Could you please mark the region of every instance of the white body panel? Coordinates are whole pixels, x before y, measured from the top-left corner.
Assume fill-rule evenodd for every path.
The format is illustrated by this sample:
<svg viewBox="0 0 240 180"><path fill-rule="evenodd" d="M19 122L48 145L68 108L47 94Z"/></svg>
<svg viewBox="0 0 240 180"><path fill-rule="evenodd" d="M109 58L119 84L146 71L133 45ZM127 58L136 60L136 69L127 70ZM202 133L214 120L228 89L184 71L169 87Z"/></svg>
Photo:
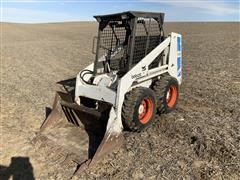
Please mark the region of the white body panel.
<svg viewBox="0 0 240 180"><path fill-rule="evenodd" d="M80 85L79 88L78 92L80 95L81 96L85 97L89 97L89 98L101 101L107 102L113 105L117 104L116 103L116 92L107 87L102 86L84 85Z"/></svg>
<svg viewBox="0 0 240 180"><path fill-rule="evenodd" d="M77 97L81 95L82 94L78 91L80 91L80 87L81 85L85 85L85 84L80 77L81 70L77 75L76 79L75 92L75 97ZM88 70L93 71L94 65L94 63L91 64L84 69L84 70ZM90 79L91 77L90 73L89 75L86 75L85 79L86 81Z"/></svg>
<svg viewBox="0 0 240 180"><path fill-rule="evenodd" d="M76 87L75 94L76 100L80 96L88 97L94 99L110 103L113 107L110 112L110 116L107 127L107 131L111 129L112 133L118 134L123 130L121 115L123 102L125 97L125 94L133 88L141 86L144 87L149 87L152 83L152 78L159 77L164 73L168 73L177 79L180 85L182 81L181 64L182 59L181 46L181 35L176 33L171 33L167 38L147 55L120 79L117 80L117 89L113 90L108 87L105 87L101 85L88 85L83 82L80 77L80 72L76 79ZM163 64L155 68L149 70L148 67L155 59L161 52L164 52ZM93 63L84 69L93 70ZM87 80L91 77L90 75L86 76L85 80ZM100 82L103 77L98 78L97 82ZM109 81L104 80L105 83Z"/></svg>
<svg viewBox="0 0 240 180"><path fill-rule="evenodd" d="M181 49L182 49L181 35L174 33L172 33L171 38L169 58L168 71L169 74L177 79L179 84L181 84L182 80L182 53Z"/></svg>

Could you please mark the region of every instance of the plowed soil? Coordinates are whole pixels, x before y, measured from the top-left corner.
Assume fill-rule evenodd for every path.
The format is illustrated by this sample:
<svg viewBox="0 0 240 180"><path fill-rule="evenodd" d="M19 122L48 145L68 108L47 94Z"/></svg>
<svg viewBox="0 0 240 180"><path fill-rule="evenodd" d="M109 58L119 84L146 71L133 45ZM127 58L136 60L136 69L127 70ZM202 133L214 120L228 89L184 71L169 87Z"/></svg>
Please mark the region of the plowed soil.
<svg viewBox="0 0 240 180"><path fill-rule="evenodd" d="M166 33L173 31L183 34L183 83L180 89L180 96L177 108L173 113L161 115L150 128L141 133L125 133L126 142L119 150L107 156L92 170L86 170L74 178L79 179L190 179L240 179L240 46L240 23L166 23L165 28ZM45 107L51 107L55 91L60 88L55 82L75 77L80 70L94 60L94 55L91 54L92 44L92 37L97 34L97 24L93 23L84 22L79 23L60 23L31 25L3 23L1 37L1 86L0 159L0 179L7 179L12 176L18 179L69 179L76 169L76 163L70 160L64 151L49 144L37 144L32 142L42 122L45 118Z"/></svg>

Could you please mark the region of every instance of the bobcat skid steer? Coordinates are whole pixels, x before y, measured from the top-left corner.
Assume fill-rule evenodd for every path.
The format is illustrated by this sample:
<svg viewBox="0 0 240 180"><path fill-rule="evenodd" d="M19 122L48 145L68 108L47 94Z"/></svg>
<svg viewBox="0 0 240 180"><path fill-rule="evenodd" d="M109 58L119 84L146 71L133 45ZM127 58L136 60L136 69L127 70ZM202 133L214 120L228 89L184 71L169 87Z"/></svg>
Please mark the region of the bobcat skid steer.
<svg viewBox="0 0 240 180"><path fill-rule="evenodd" d="M94 164L105 154L120 146L123 142L123 129L138 132L149 126L154 119L156 113L168 113L175 109L178 100L179 88L182 79L181 64L181 35L176 33L170 33L168 36L164 37L163 26L164 14L160 13L129 11L115 14L94 16L99 24L98 35L93 41L93 50L96 56L94 62L78 73L76 79L74 96L64 92L57 92L54 101L51 113L43 123L41 127L40 134L44 135L53 142L65 148L68 152L75 153L79 166L90 167Z"/></svg>

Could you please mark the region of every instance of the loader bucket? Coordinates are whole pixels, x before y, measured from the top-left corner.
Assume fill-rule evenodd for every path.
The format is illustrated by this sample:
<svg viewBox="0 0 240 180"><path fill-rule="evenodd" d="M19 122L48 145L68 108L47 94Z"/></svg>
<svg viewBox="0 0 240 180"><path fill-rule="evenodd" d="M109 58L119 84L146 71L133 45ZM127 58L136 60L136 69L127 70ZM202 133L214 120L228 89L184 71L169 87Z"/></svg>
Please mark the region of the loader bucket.
<svg viewBox="0 0 240 180"><path fill-rule="evenodd" d="M123 137L122 133L112 135L114 134L105 131L108 124L108 117L110 112L109 107L101 108L101 110L90 108L84 106L80 106L73 101L70 95L62 92L57 92L55 96L52 111L43 123L40 129L39 136L44 136L53 143L67 150L68 153L74 153L75 157L73 161L77 162L79 168L76 172L85 168L91 167L95 164L106 154L110 152L114 149L121 146L123 142Z"/></svg>

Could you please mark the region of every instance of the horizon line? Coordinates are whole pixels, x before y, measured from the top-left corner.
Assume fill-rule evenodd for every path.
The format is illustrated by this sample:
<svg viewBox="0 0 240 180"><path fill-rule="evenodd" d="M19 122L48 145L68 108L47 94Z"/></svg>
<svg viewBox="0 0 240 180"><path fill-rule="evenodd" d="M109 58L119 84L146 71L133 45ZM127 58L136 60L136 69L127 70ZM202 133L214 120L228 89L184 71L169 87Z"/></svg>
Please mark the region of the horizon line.
<svg viewBox="0 0 240 180"><path fill-rule="evenodd" d="M0 23L4 23L19 24L27 24L31 25L32 23L32 25L37 24L46 24L63 23L73 23L84 22L99 23L95 20L75 20L71 21L51 21L47 22L49 21L43 22L21 22L5 21L0 21ZM192 23L205 23L203 22L212 23L219 22L219 23L223 22L221 23L240 23L240 20L225 21L219 20L206 20L202 21L202 20L191 21L191 20L182 21L166 20L168 21L164 21L164 23L189 23L187 22Z"/></svg>

